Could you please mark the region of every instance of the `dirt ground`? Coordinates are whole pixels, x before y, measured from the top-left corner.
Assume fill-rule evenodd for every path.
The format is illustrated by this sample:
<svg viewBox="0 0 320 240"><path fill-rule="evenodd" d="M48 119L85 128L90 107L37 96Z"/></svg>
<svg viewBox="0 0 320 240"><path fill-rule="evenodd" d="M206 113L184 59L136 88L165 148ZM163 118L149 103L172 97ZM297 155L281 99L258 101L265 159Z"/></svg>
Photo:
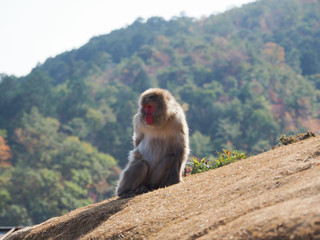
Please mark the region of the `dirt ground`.
<svg viewBox="0 0 320 240"><path fill-rule="evenodd" d="M133 198L125 199L112 198L99 203L75 210L63 216L50 219L43 223L30 228L26 228L14 233L7 239L145 239L320 239L320 137L312 138L275 149L223 167L200 174L193 175L185 178L185 182L169 187L144 194Z"/></svg>

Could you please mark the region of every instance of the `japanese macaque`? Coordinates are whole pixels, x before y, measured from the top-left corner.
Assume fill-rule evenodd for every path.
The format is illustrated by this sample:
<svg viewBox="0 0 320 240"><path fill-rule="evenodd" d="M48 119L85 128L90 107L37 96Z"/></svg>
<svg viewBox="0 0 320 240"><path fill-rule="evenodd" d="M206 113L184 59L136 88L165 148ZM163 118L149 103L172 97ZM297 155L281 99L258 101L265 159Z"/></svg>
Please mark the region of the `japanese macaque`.
<svg viewBox="0 0 320 240"><path fill-rule="evenodd" d="M129 161L126 167L121 174L116 191L116 194L121 197L129 197L163 187L178 183L182 180L182 175L187 159L189 152L189 131L184 113L182 108L169 91L156 88L146 90L140 97L138 113L134 116L133 123L134 132L133 135L134 149L129 152Z"/></svg>

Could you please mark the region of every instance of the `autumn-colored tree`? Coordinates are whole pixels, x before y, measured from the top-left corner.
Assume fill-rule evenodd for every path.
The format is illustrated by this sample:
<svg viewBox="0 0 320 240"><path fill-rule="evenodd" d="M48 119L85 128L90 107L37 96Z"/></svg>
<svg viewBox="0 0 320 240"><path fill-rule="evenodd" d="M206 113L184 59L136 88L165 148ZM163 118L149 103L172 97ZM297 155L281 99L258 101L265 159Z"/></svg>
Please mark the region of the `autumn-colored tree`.
<svg viewBox="0 0 320 240"><path fill-rule="evenodd" d="M285 53L284 48L273 42L266 42L263 49L263 55L265 59L265 60L269 61L273 64L281 64L285 62Z"/></svg>
<svg viewBox="0 0 320 240"><path fill-rule="evenodd" d="M1 136L0 137L0 168L3 167L9 166L10 164L9 160L12 156L12 153L10 148L6 143L5 139Z"/></svg>

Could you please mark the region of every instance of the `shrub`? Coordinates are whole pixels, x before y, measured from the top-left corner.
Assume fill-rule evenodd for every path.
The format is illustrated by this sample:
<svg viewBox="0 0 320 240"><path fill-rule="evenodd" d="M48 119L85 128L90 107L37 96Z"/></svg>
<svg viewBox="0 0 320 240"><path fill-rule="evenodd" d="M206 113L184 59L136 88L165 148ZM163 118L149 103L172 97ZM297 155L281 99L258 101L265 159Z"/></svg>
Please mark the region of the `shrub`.
<svg viewBox="0 0 320 240"><path fill-rule="evenodd" d="M232 150L227 150L223 149L222 152L217 151L217 153L219 157L213 161L211 161L207 158L203 158L201 159L197 158L193 158L191 162L186 165L184 176L189 176L190 174L194 174L199 173L224 166L228 164L242 159L246 159L248 157L246 153L244 152L240 152L236 150L230 151Z"/></svg>

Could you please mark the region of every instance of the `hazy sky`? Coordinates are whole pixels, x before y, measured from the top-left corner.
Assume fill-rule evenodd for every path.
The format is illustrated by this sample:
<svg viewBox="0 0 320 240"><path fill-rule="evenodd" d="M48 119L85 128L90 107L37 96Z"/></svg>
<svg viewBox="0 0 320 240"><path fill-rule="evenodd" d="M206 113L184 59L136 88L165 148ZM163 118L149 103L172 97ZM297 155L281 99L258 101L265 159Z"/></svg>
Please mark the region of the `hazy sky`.
<svg viewBox="0 0 320 240"><path fill-rule="evenodd" d="M193 1L187 0L117 0L113 1L109 0L0 0L0 73L12 74L20 76L28 74L38 63L42 63L49 57L53 57L65 51L80 47L87 42L91 37L108 33L113 30L125 27L131 24L139 17L147 19L153 16L159 16L168 20L175 16L179 16L182 11L189 17L194 17L198 19L202 16L208 16L214 13L222 12L233 7L238 7L246 3L252 2L255 0L197 0Z"/></svg>

